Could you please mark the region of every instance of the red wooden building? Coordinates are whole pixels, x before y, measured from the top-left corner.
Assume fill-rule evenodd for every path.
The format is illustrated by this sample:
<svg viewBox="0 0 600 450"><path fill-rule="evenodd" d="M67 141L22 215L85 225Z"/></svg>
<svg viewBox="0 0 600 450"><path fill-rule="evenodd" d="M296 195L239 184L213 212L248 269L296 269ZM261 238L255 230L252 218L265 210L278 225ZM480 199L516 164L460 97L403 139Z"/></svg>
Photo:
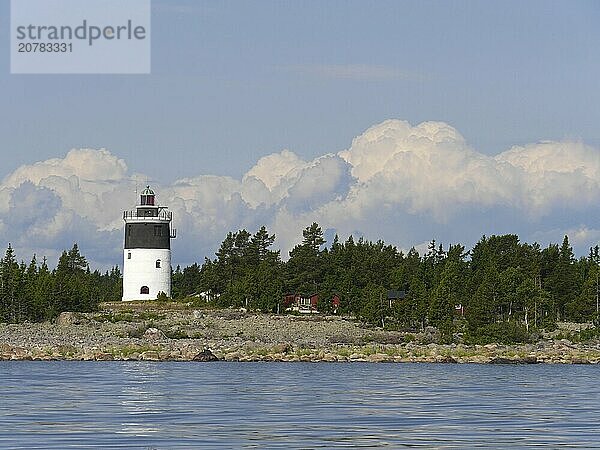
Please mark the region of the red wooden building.
<svg viewBox="0 0 600 450"><path fill-rule="evenodd" d="M336 294L335 293L332 299L332 310L333 314L337 314L341 303L340 297Z"/></svg>
<svg viewBox="0 0 600 450"><path fill-rule="evenodd" d="M286 311L296 311L302 313L318 313L319 293L314 293L310 295L292 293L284 294L283 305ZM333 314L337 314L341 304L341 300L339 294L334 294L331 301L332 310Z"/></svg>
<svg viewBox="0 0 600 450"><path fill-rule="evenodd" d="M301 313L318 313L317 306L319 299L319 294L315 293L308 295L293 293L289 293L284 296L283 305L287 311L297 311Z"/></svg>

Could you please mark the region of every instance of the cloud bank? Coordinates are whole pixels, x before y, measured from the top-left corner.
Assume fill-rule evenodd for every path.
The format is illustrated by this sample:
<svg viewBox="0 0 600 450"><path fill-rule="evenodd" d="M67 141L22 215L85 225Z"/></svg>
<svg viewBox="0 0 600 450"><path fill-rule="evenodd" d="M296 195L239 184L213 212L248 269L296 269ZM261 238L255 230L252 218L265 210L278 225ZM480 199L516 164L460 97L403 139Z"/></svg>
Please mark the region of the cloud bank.
<svg viewBox="0 0 600 450"><path fill-rule="evenodd" d="M302 229L316 220L330 236L337 231L343 239L349 234L375 240L381 238L406 250L434 238L442 242L460 242L470 246L484 234L518 233L524 241L560 242L565 233L569 234L577 251L582 255L600 239L600 150L579 142L542 142L514 147L495 156L489 156L472 149L456 129L443 122L425 122L414 126L402 120L388 120L370 128L353 140L349 149L305 161L289 149L263 157L240 179L206 174L176 180L171 185L155 186L159 201L173 211L178 237L173 244L174 262L185 265L212 255L227 231L243 228L253 231L264 224L277 235L277 243L284 257L300 238ZM95 264L105 267L122 263L122 210L131 209L136 202L135 189L143 184L144 175L132 172L123 161L104 149L73 149L64 156L20 167L0 182L0 231L5 243L11 242L21 256L27 258L33 253L55 259L58 252L78 242L84 254Z"/></svg>

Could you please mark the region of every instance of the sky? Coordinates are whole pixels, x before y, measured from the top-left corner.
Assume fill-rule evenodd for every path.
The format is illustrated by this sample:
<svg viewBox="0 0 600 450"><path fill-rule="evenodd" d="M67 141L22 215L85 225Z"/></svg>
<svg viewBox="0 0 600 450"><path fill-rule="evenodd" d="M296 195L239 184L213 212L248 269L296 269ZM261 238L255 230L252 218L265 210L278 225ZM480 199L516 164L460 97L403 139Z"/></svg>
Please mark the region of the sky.
<svg viewBox="0 0 600 450"><path fill-rule="evenodd" d="M566 233L580 256L600 240L600 82L600 3L592 1L539 1L517 2L435 1L221 2L152 0L152 73L148 75L11 75L9 65L9 1L0 2L0 128L2 163L0 170L0 236L27 260L33 252L51 258L77 240L87 258L103 268L122 262L122 210L134 206L136 185L153 184L161 201L174 211L178 237L174 243L173 263L185 265L211 256L227 231L244 227L254 232L263 223L275 234L283 257L300 238L302 229L317 220L330 239L335 233L385 240L405 250L432 240L473 245L483 234L518 233L524 241L560 242Z"/></svg>

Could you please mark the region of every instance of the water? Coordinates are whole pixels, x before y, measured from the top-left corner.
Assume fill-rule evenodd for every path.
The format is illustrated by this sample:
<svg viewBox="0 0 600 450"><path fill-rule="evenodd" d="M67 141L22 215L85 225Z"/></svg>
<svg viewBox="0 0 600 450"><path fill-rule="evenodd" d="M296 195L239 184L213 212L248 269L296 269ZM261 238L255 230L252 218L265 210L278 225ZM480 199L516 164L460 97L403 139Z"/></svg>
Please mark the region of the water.
<svg viewBox="0 0 600 450"><path fill-rule="evenodd" d="M229 363L107 362L0 362L0 448L336 448L411 447L434 448L494 448L555 447L600 448L600 385L598 381L600 366L561 366L555 365L511 366L433 364Z"/></svg>

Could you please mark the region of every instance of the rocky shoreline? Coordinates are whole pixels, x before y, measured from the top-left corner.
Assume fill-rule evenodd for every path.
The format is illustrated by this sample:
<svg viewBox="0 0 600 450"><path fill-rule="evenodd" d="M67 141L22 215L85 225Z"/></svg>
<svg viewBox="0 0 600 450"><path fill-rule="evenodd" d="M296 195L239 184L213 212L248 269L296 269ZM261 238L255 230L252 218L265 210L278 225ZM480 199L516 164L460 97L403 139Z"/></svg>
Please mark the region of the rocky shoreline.
<svg viewBox="0 0 600 450"><path fill-rule="evenodd" d="M404 333L368 328L349 318L333 316L304 316L263 314L234 310L211 310L197 309L188 304L166 303L139 304L121 303L103 304L100 311L92 313L62 313L54 323L0 324L0 360L171 361L274 361L297 362L391 362L526 364L543 363L600 364L600 342L574 343L568 340L547 337L534 344L505 345L491 344L486 345L438 344L435 329L429 329L422 333Z"/></svg>

